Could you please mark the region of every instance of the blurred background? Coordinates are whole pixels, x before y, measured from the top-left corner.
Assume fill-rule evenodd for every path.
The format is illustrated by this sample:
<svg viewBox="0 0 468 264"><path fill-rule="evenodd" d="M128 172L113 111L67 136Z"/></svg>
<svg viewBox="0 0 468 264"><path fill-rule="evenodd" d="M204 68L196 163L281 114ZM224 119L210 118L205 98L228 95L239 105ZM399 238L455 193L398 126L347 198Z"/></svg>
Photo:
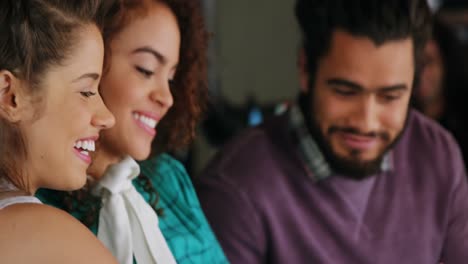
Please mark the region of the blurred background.
<svg viewBox="0 0 468 264"><path fill-rule="evenodd" d="M242 130L250 126L257 125L270 116L283 111L288 101L295 99L298 89L296 62L300 38L293 11L295 0L238 0L234 1L222 0L202 0L207 26L212 35L208 57L209 65L209 80L210 104L204 120L200 125L196 140L187 150L175 154L185 165L190 175L195 177L223 144ZM468 117L467 113L468 77L468 0L427 0L434 14L433 38L425 49L425 62L420 77L416 82L413 98L413 106L440 123L453 133L460 145L465 157L468 156Z"/></svg>

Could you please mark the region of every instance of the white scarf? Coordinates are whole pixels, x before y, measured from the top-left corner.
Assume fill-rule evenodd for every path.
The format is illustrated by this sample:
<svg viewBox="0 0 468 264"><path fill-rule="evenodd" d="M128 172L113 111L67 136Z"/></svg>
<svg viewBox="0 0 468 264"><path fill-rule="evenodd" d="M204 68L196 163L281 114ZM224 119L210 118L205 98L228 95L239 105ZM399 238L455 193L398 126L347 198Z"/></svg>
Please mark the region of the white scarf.
<svg viewBox="0 0 468 264"><path fill-rule="evenodd" d="M131 157L127 157L119 163L109 166L104 175L93 189L94 194L102 197L102 207L100 211L99 222L98 237L117 259L120 264L133 264L133 255L139 264L171 264L176 262L159 228L157 215L153 209L138 192L132 184L132 180L139 175L140 171L139 166Z"/></svg>

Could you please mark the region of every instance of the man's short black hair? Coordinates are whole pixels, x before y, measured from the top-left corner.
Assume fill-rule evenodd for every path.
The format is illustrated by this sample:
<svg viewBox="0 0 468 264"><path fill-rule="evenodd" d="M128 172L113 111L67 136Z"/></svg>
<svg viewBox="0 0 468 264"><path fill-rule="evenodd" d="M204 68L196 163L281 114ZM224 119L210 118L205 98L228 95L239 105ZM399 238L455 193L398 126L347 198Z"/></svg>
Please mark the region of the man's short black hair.
<svg viewBox="0 0 468 264"><path fill-rule="evenodd" d="M307 60L307 67L309 74L309 80L313 86L319 60L327 54L330 48L333 34L336 30L341 30L356 36L370 38L377 46L390 41L412 38L413 42L416 71L417 73L421 63L421 54L431 32L431 13L426 0L297 0L295 12L302 32L303 46Z"/></svg>

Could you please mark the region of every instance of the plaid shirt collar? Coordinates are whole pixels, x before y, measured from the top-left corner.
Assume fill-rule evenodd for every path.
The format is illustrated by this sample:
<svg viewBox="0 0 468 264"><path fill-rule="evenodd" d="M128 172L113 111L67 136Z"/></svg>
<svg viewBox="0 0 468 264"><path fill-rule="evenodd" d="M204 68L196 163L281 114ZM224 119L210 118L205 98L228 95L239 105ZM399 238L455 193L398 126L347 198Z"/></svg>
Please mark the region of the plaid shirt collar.
<svg viewBox="0 0 468 264"><path fill-rule="evenodd" d="M299 153L306 166L308 173L315 182L328 178L334 173L316 142L312 137L305 122L303 114L297 104L292 104L288 113L289 126L298 141L298 147ZM393 162L392 153L390 150L384 157L381 164L381 171L384 172L389 171L393 169Z"/></svg>

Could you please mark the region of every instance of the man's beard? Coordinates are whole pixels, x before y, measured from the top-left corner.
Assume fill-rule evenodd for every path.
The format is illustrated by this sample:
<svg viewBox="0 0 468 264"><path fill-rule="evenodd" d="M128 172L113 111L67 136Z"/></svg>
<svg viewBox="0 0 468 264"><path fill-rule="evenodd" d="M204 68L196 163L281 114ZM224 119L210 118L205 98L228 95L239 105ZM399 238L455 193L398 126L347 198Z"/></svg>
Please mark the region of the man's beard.
<svg viewBox="0 0 468 264"><path fill-rule="evenodd" d="M312 100L311 96L302 94L299 99L301 109L305 118L307 126L314 140L316 141L326 160L334 172L342 176L358 180L361 180L374 175L380 172L382 168L382 163L385 156L398 142L406 128L409 114L407 113L404 127L398 133L393 141L388 133L383 131L377 132L364 133L353 127L345 127L331 126L326 133L326 135L323 134L317 121L313 113ZM339 155L334 152L331 142L331 136L338 132L378 139L385 143L386 145L377 156L377 157L371 160L359 160L360 150L350 150L351 157L344 157Z"/></svg>

